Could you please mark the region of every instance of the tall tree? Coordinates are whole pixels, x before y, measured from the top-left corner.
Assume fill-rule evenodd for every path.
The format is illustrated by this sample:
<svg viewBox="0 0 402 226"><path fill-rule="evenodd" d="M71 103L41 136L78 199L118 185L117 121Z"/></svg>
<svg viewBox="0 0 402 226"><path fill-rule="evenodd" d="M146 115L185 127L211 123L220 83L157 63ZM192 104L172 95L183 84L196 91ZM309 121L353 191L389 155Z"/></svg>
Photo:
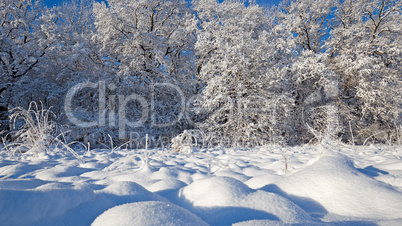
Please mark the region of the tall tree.
<svg viewBox="0 0 402 226"><path fill-rule="evenodd" d="M105 3L96 3L94 10L96 19L95 23L98 33L93 37L103 43L102 49L107 53L111 64L115 65L121 74L135 77L149 84L161 81L161 78L188 75L191 70L191 56L192 44L194 41L193 32L195 28L195 21L194 17L190 11L186 2L182 0L160 0L156 1L144 0L136 0L132 1L124 0L110 0L107 7Z"/></svg>
<svg viewBox="0 0 402 226"><path fill-rule="evenodd" d="M332 139L341 138L345 141L351 141L363 143L366 138L376 134L376 141L391 141L396 139L396 128L401 122L401 95L398 91L401 87L400 64L400 48L401 42L398 37L401 31L401 1L371 0L324 1L320 0L310 1L299 1L295 0L283 5L280 9L278 15L279 22L277 26L280 35L290 42L288 46L294 53L292 57L293 63L289 67L291 74L296 103L296 114L303 117L299 121L303 123L298 130L299 135L303 130L312 131L315 136L323 138L328 134Z"/></svg>
<svg viewBox="0 0 402 226"><path fill-rule="evenodd" d="M291 1L283 1L279 6L276 14L277 22L275 29L277 33L278 41L288 53L286 56L288 60L281 73L284 78L287 79L287 90L293 98L294 102L293 109L291 113L293 129L291 139L291 143L308 142L313 138L324 139L324 136L329 136L328 120L328 104L331 105L331 97L325 94L332 82L334 76L327 67L324 42L329 38L329 34L332 23L331 15L333 14L334 1L314 0L310 1L296 0Z"/></svg>
<svg viewBox="0 0 402 226"><path fill-rule="evenodd" d="M102 44L102 53L107 61L121 77L120 80L127 79L132 81L131 93L139 94L150 101L149 106L151 110L146 121L142 123L145 129L153 129L144 132L155 134L162 133L170 136L187 127L184 119L185 97L191 96L196 93L195 64L194 49L196 22L195 17L189 7L187 2L183 0L110 0L107 5L103 3L97 3L94 8L96 32L93 39Z"/></svg>
<svg viewBox="0 0 402 226"><path fill-rule="evenodd" d="M278 78L269 67L275 49L271 42L269 34L270 28L267 24L268 19L263 9L256 4L239 1L224 1L220 3L214 0L200 0L193 3L200 21L200 29L198 30L196 47L198 60L198 76L205 86L199 99L199 103L207 112L207 120L199 126L208 136L208 142L214 145L237 146L246 146L261 145L265 142L271 141L278 136L275 130L275 123L276 109L280 98L276 96L278 88Z"/></svg>
<svg viewBox="0 0 402 226"><path fill-rule="evenodd" d="M401 55L402 43L401 39L402 31L402 1L378 0L348 0L338 2L336 13L336 25L331 32L331 38L327 44L329 58L328 65L339 77L340 112L345 128L350 122L361 144L368 137L376 134L375 139L382 142L396 140L397 126L401 124L402 86Z"/></svg>
<svg viewBox="0 0 402 226"><path fill-rule="evenodd" d="M7 125L7 116L6 112L10 106L10 99L12 96L12 87L21 81L21 78L25 77L34 70L42 58L46 53L49 43L45 41L46 37L40 30L41 14L41 9L42 5L39 1L27 0L2 0L0 3L0 78L0 119L4 129Z"/></svg>

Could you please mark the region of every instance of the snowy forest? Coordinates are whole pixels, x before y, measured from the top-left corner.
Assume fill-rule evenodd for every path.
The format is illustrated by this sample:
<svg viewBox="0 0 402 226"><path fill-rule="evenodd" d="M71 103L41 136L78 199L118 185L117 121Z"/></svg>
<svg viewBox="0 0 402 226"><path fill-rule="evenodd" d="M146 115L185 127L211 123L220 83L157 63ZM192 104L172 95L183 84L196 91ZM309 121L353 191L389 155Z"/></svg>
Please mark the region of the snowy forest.
<svg viewBox="0 0 402 226"><path fill-rule="evenodd" d="M129 144L137 148L144 145L143 139L147 137L146 146L160 146L190 144L208 147L255 147L267 144L294 145L331 141L357 145L378 143L389 144L402 144L402 1L384 0L304 0L283 1L278 6L262 7L252 1L232 0L109 0L105 2L75 0L50 8L39 1L27 0L1 0L0 5L0 132L4 143L21 138L16 131L25 125L20 121L24 113L37 113L37 120L52 124L44 132L44 139L62 133L69 139L96 147L104 143Z"/></svg>

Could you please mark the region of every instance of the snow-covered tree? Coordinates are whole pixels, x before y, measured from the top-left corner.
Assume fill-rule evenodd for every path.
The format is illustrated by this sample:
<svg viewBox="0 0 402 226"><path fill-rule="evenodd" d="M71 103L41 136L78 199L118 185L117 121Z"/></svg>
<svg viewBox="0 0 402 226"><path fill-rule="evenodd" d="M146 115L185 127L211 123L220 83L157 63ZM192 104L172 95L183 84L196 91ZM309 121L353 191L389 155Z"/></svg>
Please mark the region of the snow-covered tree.
<svg viewBox="0 0 402 226"><path fill-rule="evenodd" d="M194 49L196 22L195 17L186 1L182 0L110 0L107 5L103 3L96 3L94 8L96 33L92 39L102 44L101 51L108 64L121 76L120 80L127 79L131 80L132 88L120 93L120 95L138 94L150 101L149 103L150 113L147 121L143 123L143 127L135 130L153 134L164 133L170 136L175 134L186 127L184 120L185 97L190 97L196 93L195 64ZM134 106L130 109L134 110Z"/></svg>
<svg viewBox="0 0 402 226"><path fill-rule="evenodd" d="M286 43L288 47L296 46L296 51L307 50L317 53L322 51L324 42L328 35L330 29L331 23L329 19L334 6L334 1L313 0L309 1L299 0L286 0L281 2L276 16L279 22L278 26L281 30L282 35L287 35L289 43Z"/></svg>
<svg viewBox="0 0 402 226"><path fill-rule="evenodd" d="M82 73L92 74L95 77L99 77L94 75L102 72L105 68L100 52L101 45L91 40L95 30L93 13L92 11L94 0L70 0L61 5L48 10L44 17L47 22L42 24L42 31L46 33L51 37L54 44L49 52L49 73L57 76L59 81L65 81L72 74L81 72ZM54 72L54 68L58 68L57 73ZM63 74L68 77L63 79Z"/></svg>
<svg viewBox="0 0 402 226"><path fill-rule="evenodd" d="M400 125L401 99L400 93L401 81L400 72L401 42L398 37L401 31L401 1L369 0L331 1L314 0L316 1L291 1L281 7L278 13L279 22L276 28L280 30L279 36L284 37L291 43L287 47L294 51L292 58L293 63L289 66L292 76L292 81L296 104L296 115L301 116L302 125L297 129L298 134L305 134L302 130L312 131L316 137L329 135L333 138L340 137L345 141L351 141L353 136L356 142L362 143L364 139L374 134L379 133L377 141L382 141L395 139L395 126Z"/></svg>
<svg viewBox="0 0 402 226"><path fill-rule="evenodd" d="M186 2L182 0L159 0L155 1L145 0L109 0L108 6L104 3L96 3L94 10L96 19L95 23L97 30L97 34L93 38L103 43L102 49L108 56L111 64L115 65L118 69L119 73L137 78L149 84L161 81L161 78L168 77L188 75L191 70L191 46L194 41L193 34L196 24L193 16L190 11Z"/></svg>
<svg viewBox="0 0 402 226"><path fill-rule="evenodd" d="M86 142L90 140L92 141L108 142L109 138L106 134L115 134L113 128L104 126L104 121L98 123L102 126L95 126L91 128L86 128L73 124L68 116L69 113L74 113L74 117L84 122L99 120L100 116L106 113L103 104L105 97L110 93L102 93L98 91L103 89L99 87L84 89L74 94L72 103L68 103L67 97L79 83L91 82L95 84L111 84L118 80L118 76L107 63L100 51L102 45L91 39L95 32L93 9L94 0L70 0L60 5L47 10L44 16L46 20L42 25L42 30L52 38L54 44L49 48L46 60L47 65L43 69L44 73L51 79L50 84L55 87L51 92L53 97L49 104L51 105L59 117L59 122L70 125L73 132L71 136L75 139ZM70 107L72 112L65 112ZM54 103L55 98L59 103ZM64 100L60 105L60 99ZM89 133L92 137L87 137Z"/></svg>
<svg viewBox="0 0 402 226"><path fill-rule="evenodd" d="M18 57L22 60L14 74L2 72L2 76L7 76L0 82L4 82L6 89L2 96L7 104L4 109L18 106L27 107L31 101L41 102L47 107L51 107L58 117L57 123L70 124L64 112L64 99L70 88L79 83L85 81L112 80L116 79L101 58L99 45L91 40L95 28L92 15L92 0L71 0L58 7L48 8L38 3L33 4L29 0L21 3L16 11L17 3L10 1L5 9L14 9L13 13L8 15L11 22L3 21L3 31L7 23L14 26L13 32L19 31L8 38L8 43L13 47L9 52ZM84 92L75 97L75 108L84 109L96 117L99 97L96 92ZM76 138L95 131L84 132L79 128L73 127L80 134ZM11 38L26 34L26 41L21 43L19 38ZM10 68L14 65L18 65L15 59L14 63L6 65ZM8 121L7 115L3 114L4 121ZM3 60L9 60L3 52ZM2 45L3 50L6 45ZM20 11L25 8L25 11Z"/></svg>
<svg viewBox="0 0 402 226"><path fill-rule="evenodd" d="M310 1L295 0L293 1L283 1L279 6L276 13L277 20L275 29L278 50L283 49L288 53L281 56L288 61L277 65L283 67L281 72L283 79L287 79L286 86L286 90L292 97L294 102L291 114L291 122L293 130L289 133L294 135L290 137L292 143L307 142L314 137L320 136L322 140L324 134L328 132L327 119L326 115L329 99L324 93L333 79L333 75L327 68L324 43L329 36L330 27L332 22L331 17L334 5L333 1L316 0Z"/></svg>
<svg viewBox="0 0 402 226"><path fill-rule="evenodd" d="M204 123L200 123L200 127L207 134L209 143L213 145L238 146L244 146L261 145L265 142L274 141L278 136L275 126L276 111L282 98L277 94L278 86L278 78L269 67L274 49L270 39L269 32L268 19L263 9L254 3L247 3L240 1L224 1L220 3L214 0L200 0L193 3L200 22L200 28L197 32L197 41L196 46L198 61L198 76L205 86L199 99L199 105L207 111L207 117Z"/></svg>
<svg viewBox="0 0 402 226"><path fill-rule="evenodd" d="M3 111L7 111L10 107L10 99L13 95L12 87L21 82L22 79L34 70L35 70L42 57L44 57L46 50L49 46L48 42L44 41L46 38L40 30L41 14L41 10L42 5L39 1L27 0L2 0L0 3L0 78L0 120L2 125L7 125L7 114Z"/></svg>
<svg viewBox="0 0 402 226"><path fill-rule="evenodd" d="M39 42L39 38L36 36L38 31L40 12L40 4L31 0L21 0L17 1L13 0L3 0L0 4L0 11L1 21L0 28L1 42L0 49L1 53L0 62L2 66L0 71L5 78L10 77L13 79L26 75L39 62L39 58L44 55L44 50L48 47L46 44Z"/></svg>
<svg viewBox="0 0 402 226"><path fill-rule="evenodd" d="M29 29L27 43L19 43L21 48L29 49L34 54L40 54L40 58L34 58L27 55L26 57L31 60L35 60L33 65L30 65L30 70L16 75L13 84L14 89L11 101L12 105L17 106L23 106L30 103L30 101L42 101L45 105L49 106L55 105L53 110L59 113L60 101L69 86L80 80L88 79L88 77L95 77L97 68L93 60L97 56L92 52L96 52L99 47L94 46L91 40L91 36L93 32L93 23L91 20L91 9L89 1L80 1L74 0L62 7L55 7L50 9L43 7L36 9L36 20L29 22L24 22L28 27L22 30ZM47 92L45 96L39 94L43 92ZM14 103L19 99L21 103ZM37 90L33 94L31 90ZM29 61L25 60L26 65Z"/></svg>
<svg viewBox="0 0 402 226"><path fill-rule="evenodd" d="M344 127L349 128L348 124L351 123L355 136L361 139L357 142L363 142L366 138L379 133L375 138L377 142L391 141L395 139L397 126L401 124L402 84L401 70L402 44L401 36L402 28L402 1L380 0L346 0L338 3L335 15L336 25L331 32L331 36L327 44L327 52L329 56L328 66L339 76L340 108L340 113L343 121Z"/></svg>

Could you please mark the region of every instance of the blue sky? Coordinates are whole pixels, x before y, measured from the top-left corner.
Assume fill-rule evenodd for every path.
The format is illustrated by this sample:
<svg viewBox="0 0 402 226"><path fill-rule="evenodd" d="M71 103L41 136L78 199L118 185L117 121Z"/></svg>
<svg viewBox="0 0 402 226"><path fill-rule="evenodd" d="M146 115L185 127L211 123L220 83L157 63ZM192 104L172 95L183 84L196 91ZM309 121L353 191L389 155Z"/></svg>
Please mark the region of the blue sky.
<svg viewBox="0 0 402 226"><path fill-rule="evenodd" d="M277 4L282 0L256 0L258 4L262 5L261 6L273 4ZM66 1L69 1L67 0L44 0L44 3L49 6L54 6Z"/></svg>

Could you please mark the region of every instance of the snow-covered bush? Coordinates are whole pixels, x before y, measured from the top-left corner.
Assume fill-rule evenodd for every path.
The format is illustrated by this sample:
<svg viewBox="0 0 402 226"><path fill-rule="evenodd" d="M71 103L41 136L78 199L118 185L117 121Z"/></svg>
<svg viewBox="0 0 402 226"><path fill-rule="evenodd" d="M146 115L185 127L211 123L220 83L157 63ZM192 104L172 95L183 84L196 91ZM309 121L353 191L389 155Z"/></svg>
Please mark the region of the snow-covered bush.
<svg viewBox="0 0 402 226"><path fill-rule="evenodd" d="M10 123L12 125L11 138L11 143L4 143L4 149L8 151L13 155L17 153L24 153L31 154L35 156L44 155L48 154L54 150L64 150L74 155L77 159L81 160L80 156L71 148L68 146L73 143L67 143L65 132L61 131L60 126L51 119L57 116L49 109L45 109L42 102L39 106L36 102L31 102L28 109L25 109L21 107L17 107L11 110Z"/></svg>
<svg viewBox="0 0 402 226"><path fill-rule="evenodd" d="M11 138L12 142L4 147L9 150L14 154L17 153L24 153L28 152L37 155L42 152L49 152L51 147L55 142L54 138L56 137L57 127L56 123L51 118L55 116L53 112L44 108L42 102L39 107L36 102L32 102L27 110L21 107L17 107L11 110L10 121L12 128Z"/></svg>
<svg viewBox="0 0 402 226"><path fill-rule="evenodd" d="M174 152L178 152L191 153L194 148L200 148L204 146L204 134L199 130L184 130L183 132L175 137L171 140L171 146L174 151Z"/></svg>

